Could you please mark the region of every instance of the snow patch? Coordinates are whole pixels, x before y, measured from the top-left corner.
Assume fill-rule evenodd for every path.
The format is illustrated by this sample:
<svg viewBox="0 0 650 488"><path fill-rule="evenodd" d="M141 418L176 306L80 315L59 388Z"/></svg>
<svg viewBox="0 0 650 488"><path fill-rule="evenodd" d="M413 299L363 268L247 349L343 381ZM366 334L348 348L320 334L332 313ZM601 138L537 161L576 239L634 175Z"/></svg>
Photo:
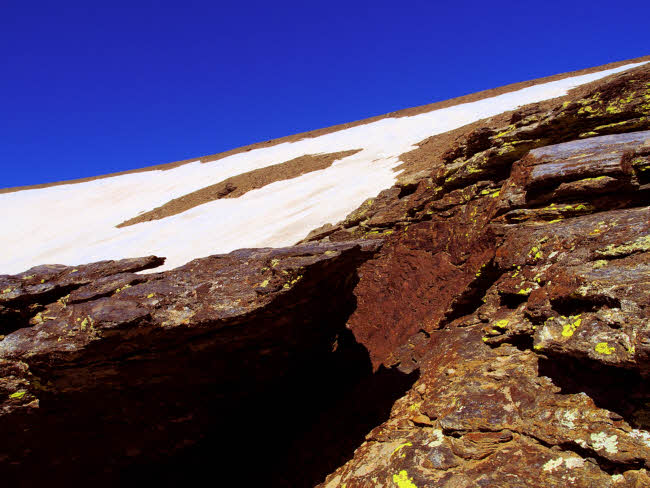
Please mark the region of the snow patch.
<svg viewBox="0 0 650 488"><path fill-rule="evenodd" d="M427 138L524 105L565 95L571 88L644 64L636 63L596 73L572 77L526 88L491 98L408 117L389 118L320 136L249 151L204 164L197 161L164 171L151 171L129 174L80 183L28 190L0 195L0 205L5 209L0 224L3 229L3 252L0 258L0 273L14 274L39 264L54 263L72 265L108 259L117 259L155 254L167 257L166 264L155 271L177 267L193 259L246 247L276 247L292 245L306 236L309 231L327 223L335 223L343 219L366 199L393 185L397 176L395 169L400 163L398 156L416 148L415 144ZM289 180L279 181L249 192L239 198L217 200L167 218L116 229L117 224L174 199L239 174L287 161L305 155L337 152L361 148L361 152L334 162L330 167Z"/></svg>

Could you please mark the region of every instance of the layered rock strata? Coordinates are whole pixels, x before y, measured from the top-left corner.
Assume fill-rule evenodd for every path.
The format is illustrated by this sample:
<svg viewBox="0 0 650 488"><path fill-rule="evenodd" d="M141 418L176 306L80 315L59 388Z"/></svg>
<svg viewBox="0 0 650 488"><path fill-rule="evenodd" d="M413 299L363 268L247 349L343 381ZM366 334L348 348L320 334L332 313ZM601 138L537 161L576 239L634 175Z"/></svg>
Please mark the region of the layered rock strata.
<svg viewBox="0 0 650 488"><path fill-rule="evenodd" d="M172 271L144 274L134 272L163 263L158 257L96 263L77 267L40 266L15 276L0 276L0 297L4 335L0 341L0 424L2 431L0 454L3 478L24 487L47 481L59 486L90 482L103 484L194 479L218 466L221 481L237 482L243 474L231 470L254 435L256 447L265 452L258 463L260 479L274 479L274 485L296 484L297 475L270 471L289 468L285 454L318 412L327 410L331 391L343 397L354 383L373 376L366 353L349 336L344 323L355 306L352 291L358 280L355 269L377 251L381 241L363 241L359 243L310 244L284 249L252 249L198 259ZM310 461L321 478L345 459L337 452L328 458ZM373 423L364 426L347 453L348 457ZM405 391L388 373L383 378ZM165 463L175 458L171 471ZM303 419L299 429L291 423ZM254 473L244 474L250 482Z"/></svg>
<svg viewBox="0 0 650 488"><path fill-rule="evenodd" d="M595 487L650 486L650 393L647 388L650 308L650 130L650 98L650 71L643 69L605 82L582 98L540 114L532 107L513 115L511 124L500 129L484 128L472 132L450 149L430 175L408 191L397 187L381 197L387 202L378 208L373 201L328 236L332 240L367 234L387 236L379 255L360 266L360 282L355 291L359 304L347 324L369 351L373 364L420 371L421 375L408 394L395 403L390 419L373 430L355 453L355 457L327 478L321 487L404 487L565 486Z"/></svg>
<svg viewBox="0 0 650 488"><path fill-rule="evenodd" d="M128 483L150 479L197 480L210 469L221 482L246 486L399 487L650 487L650 393L648 389L650 337L650 67L641 67L591 84L567 99L535 105L468 127L452 145L430 154L431 141L422 141L416 170L336 224L317 229L300 245L284 249L243 250L193 261L170 272L137 274L161 262L154 257L70 267L46 266L0 279L0 425L6 442L0 443L0 461L10 480L26 486L45 479ZM234 470L243 457L253 466L249 473Z"/></svg>

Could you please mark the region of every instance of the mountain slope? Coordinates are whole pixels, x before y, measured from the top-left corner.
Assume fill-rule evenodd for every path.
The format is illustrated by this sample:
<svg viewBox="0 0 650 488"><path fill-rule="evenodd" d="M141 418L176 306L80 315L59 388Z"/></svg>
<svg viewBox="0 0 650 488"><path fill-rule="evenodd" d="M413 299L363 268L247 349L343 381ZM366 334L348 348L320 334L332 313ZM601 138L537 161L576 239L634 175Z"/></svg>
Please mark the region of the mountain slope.
<svg viewBox="0 0 650 488"><path fill-rule="evenodd" d="M84 182L0 194L0 205L14 210L2 216L5 252L0 259L0 267L4 272L15 273L34 265L45 263L75 264L93 261L155 254L167 257L163 270L173 268L195 258L245 247L286 246L303 239L310 230L328 223L334 224L342 220L366 199L396 183L403 162L399 158L425 139L528 104L566 95L572 88L641 65L633 63L614 68L543 83L468 103L463 103L411 116L383 118L325 134L238 153L208 163L190 162L162 171L138 172ZM146 221L130 226L119 226L166 205L241 174L284 163L308 155L336 153L342 151L358 151L335 161L327 168L311 171L288 180L272 181L235 199L205 200L203 204L155 221Z"/></svg>
<svg viewBox="0 0 650 488"><path fill-rule="evenodd" d="M438 134L432 126L413 130L432 134L392 162L400 172L394 185L369 198L340 221L311 231L302 244L280 248L241 249L194 260L174 269L157 272L165 258L150 256L71 266L49 264L0 278L0 468L4 481L14 486L184 485L214 480L216 484L240 486L404 487L650 487L650 279L650 65L644 64L584 84L562 97L529 104ZM370 149L394 143L380 122L394 128L397 120L389 117L326 135L355 130L379 136L373 141L354 137L355 148L296 158L269 178L269 165L230 177L205 190L179 196L173 204L160 203L144 222L122 227L119 231L169 222L221 202L238 202L254 193L344 165ZM419 120L456 123L439 111ZM355 175L372 174L360 159ZM13 192L5 195L37 194L45 189ZM485 99L483 107L494 111L494 99Z"/></svg>

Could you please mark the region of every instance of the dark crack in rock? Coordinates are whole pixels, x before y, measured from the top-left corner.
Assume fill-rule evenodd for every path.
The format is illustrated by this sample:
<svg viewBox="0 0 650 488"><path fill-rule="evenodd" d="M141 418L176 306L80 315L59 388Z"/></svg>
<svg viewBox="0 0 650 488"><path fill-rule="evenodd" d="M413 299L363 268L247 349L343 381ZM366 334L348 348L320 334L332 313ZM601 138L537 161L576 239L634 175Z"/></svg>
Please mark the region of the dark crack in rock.
<svg viewBox="0 0 650 488"><path fill-rule="evenodd" d="M197 260L169 272L139 274L162 261L154 257L77 266L41 266L16 276L0 276L0 423L5 441L0 447L3 480L17 487L40 484L93 485L192 484L211 476L217 484L240 486L320 486L324 488L650 487L650 210L650 67L644 66L594 82L561 99L523 107L512 113L471 125L453 141L433 151L426 140L412 157L419 167L393 187L367 200L343 221L314 230L301 245L283 249L247 249ZM251 469L240 470L244 458Z"/></svg>

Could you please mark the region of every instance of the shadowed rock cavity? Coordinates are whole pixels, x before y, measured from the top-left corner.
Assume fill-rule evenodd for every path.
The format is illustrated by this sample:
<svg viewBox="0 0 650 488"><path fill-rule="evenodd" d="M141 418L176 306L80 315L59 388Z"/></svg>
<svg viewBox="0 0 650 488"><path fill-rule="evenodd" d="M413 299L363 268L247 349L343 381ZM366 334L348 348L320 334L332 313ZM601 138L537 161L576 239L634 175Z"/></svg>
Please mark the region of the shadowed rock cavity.
<svg viewBox="0 0 650 488"><path fill-rule="evenodd" d="M561 394L569 394L584 393L592 399L597 407L605 409L612 412L612 418L616 420L624 420L636 429L650 430L650 389L646 378L634 370L623 370L588 359L579 359L567 357L554 357L547 359L540 359L539 366L540 375L549 377L557 387L561 387Z"/></svg>
<svg viewBox="0 0 650 488"><path fill-rule="evenodd" d="M409 389L417 378L417 373L405 374L393 369L382 369L373 374L367 351L354 340L350 332L339 330L337 352L307 350L299 357L294 358L291 370L286 374L245 394L244 398L232 401L225 400L214 406L211 422L202 433L202 440L177 455L159 462L130 469L120 476L119 483L139 485L146 482L178 484L198 482L215 477L225 486L312 487L323 481L328 474L353 457L355 449L362 444L367 433L388 419L393 403Z"/></svg>
<svg viewBox="0 0 650 488"><path fill-rule="evenodd" d="M309 244L283 249L241 250L192 262L176 270L150 275L95 269L98 279L80 283L43 299L41 286L81 271L53 268L58 277L0 276L0 315L6 336L0 343L0 427L5 443L0 443L0 467L15 470L1 479L13 485L79 485L79 479L105 485L188 485L206 479L218 486L310 486L321 481L324 488L384 486L460 488L501 487L650 487L650 440L645 379L650 373L650 281L649 139L650 135L650 65L583 86L565 98L521 108L505 126L499 116L445 148L432 139L415 153L427 170L366 201L342 222L315 230L306 240ZM419 379L395 372L419 370Z"/></svg>
<svg viewBox="0 0 650 488"><path fill-rule="evenodd" d="M251 486L313 486L350 457L371 429L387 419L393 402L410 388L415 376L384 369L374 374L367 352L344 326L357 303L352 292L358 281L355 269L375 252L381 242L371 241L358 244L310 245L278 250L246 250L196 261L174 271L140 276L127 287L123 279L115 279L110 293L105 279L89 279L62 302L38 305L44 317L0 340L2 388L7 390L7 407L0 418L4 437L14 439L10 445L4 442L0 456L10 471L4 476L18 486L33 486L38 483L136 486L144 483L177 484L198 483L207 476L224 484ZM66 276L69 271L61 268L58 276Z"/></svg>

